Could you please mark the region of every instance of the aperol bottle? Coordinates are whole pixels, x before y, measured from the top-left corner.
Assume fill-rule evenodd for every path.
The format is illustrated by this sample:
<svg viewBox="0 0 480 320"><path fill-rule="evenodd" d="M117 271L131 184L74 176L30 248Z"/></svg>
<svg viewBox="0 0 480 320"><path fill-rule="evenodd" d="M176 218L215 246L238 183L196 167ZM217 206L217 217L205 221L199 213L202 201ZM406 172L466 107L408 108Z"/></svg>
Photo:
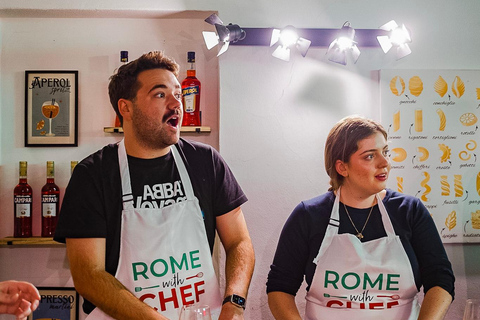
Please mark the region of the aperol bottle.
<svg viewBox="0 0 480 320"><path fill-rule="evenodd" d="M189 68L187 70L187 76L182 82L182 92L183 100L182 98L184 112L183 117L182 126L201 126L200 100L201 86L200 81L196 78L195 59L195 52L187 52L187 63L189 64Z"/></svg>

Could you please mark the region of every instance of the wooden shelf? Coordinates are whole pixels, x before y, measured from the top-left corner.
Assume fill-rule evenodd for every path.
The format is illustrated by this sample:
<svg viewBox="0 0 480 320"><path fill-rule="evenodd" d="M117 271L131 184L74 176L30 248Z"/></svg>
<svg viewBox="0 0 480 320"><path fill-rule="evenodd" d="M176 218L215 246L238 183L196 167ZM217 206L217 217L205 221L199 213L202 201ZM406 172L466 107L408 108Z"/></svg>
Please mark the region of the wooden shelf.
<svg viewBox="0 0 480 320"><path fill-rule="evenodd" d="M0 246L65 246L65 244L60 243L53 240L53 238L49 237L40 237L20 238L10 237L7 237L0 239Z"/></svg>
<svg viewBox="0 0 480 320"><path fill-rule="evenodd" d="M211 132L211 128L208 126L184 126L186 127L181 127L181 132L186 133L207 133ZM104 132L109 133L123 133L123 128L121 127L104 127Z"/></svg>

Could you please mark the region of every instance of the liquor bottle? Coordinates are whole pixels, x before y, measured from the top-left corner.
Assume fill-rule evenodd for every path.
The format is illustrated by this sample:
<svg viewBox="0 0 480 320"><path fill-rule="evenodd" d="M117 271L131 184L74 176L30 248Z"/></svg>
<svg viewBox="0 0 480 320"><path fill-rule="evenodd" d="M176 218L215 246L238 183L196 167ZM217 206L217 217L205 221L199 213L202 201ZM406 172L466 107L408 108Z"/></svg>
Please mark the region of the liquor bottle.
<svg viewBox="0 0 480 320"><path fill-rule="evenodd" d="M27 182L27 161L19 161L19 183L14 189L14 237L32 237L32 198L33 192L31 187Z"/></svg>
<svg viewBox="0 0 480 320"><path fill-rule="evenodd" d="M120 61L122 64L123 65L127 63L128 61L128 51L120 51ZM119 118L117 114L115 117L115 122L114 126L117 127L121 127L120 119Z"/></svg>
<svg viewBox="0 0 480 320"><path fill-rule="evenodd" d="M58 218L59 208L59 204L60 192L59 187L55 184L54 179L54 161L47 161L47 183L43 186L41 191L42 195L41 207L42 215L42 228L41 237L53 237L55 231Z"/></svg>
<svg viewBox="0 0 480 320"><path fill-rule="evenodd" d="M200 105L200 101L201 85L200 81L196 78L195 61L195 52L188 52L187 57L187 63L189 64L189 68L187 70L187 76L182 82L183 110L184 112L183 117L182 126L201 126Z"/></svg>
<svg viewBox="0 0 480 320"><path fill-rule="evenodd" d="M71 174L72 176L75 167L78 163L78 161L71 161Z"/></svg>

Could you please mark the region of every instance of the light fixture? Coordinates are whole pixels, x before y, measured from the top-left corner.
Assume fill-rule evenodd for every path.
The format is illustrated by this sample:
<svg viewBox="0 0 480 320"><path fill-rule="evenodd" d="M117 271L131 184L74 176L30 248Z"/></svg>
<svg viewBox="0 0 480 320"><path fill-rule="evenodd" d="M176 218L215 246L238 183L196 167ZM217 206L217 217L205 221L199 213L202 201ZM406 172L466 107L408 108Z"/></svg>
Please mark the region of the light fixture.
<svg viewBox="0 0 480 320"><path fill-rule="evenodd" d="M351 28L348 21L344 23L344 24L340 30L338 36L335 40L331 42L326 54L328 56L328 60L344 65L347 65L346 58L346 52L350 50L354 63L356 63L360 55L360 51L357 46L357 42L354 41L355 35L355 29Z"/></svg>
<svg viewBox="0 0 480 320"><path fill-rule="evenodd" d="M279 44L272 54L275 57L285 61L290 61L290 56L291 48L296 47L299 52L305 57L312 41L299 37L296 29L292 26L287 26L281 30L277 29L273 29L270 43L270 47L276 44Z"/></svg>
<svg viewBox="0 0 480 320"><path fill-rule="evenodd" d="M411 41L410 35L405 25L399 26L397 24L393 19L379 28L383 30L389 31L389 36L377 36L377 39L384 52L386 53L394 46L398 47L397 48L396 56L398 60L410 54L411 50L408 45Z"/></svg>
<svg viewBox="0 0 480 320"><path fill-rule="evenodd" d="M246 33L242 28L235 24L229 24L225 26L220 18L214 13L204 20L206 22L215 26L217 33L213 32L204 31L202 32L207 48L210 50L221 42L223 43L222 47L219 49L218 56L225 52L228 48L230 43L233 43L245 39Z"/></svg>

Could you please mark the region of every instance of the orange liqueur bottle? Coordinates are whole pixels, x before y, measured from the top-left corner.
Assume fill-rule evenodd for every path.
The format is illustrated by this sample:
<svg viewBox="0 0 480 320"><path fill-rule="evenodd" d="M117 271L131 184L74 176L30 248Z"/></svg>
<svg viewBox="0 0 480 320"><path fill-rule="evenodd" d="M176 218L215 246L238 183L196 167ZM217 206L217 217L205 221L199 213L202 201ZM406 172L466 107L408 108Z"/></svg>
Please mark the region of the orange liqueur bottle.
<svg viewBox="0 0 480 320"><path fill-rule="evenodd" d="M42 195L42 199L41 203L42 207L42 231L41 233L42 237L53 237L58 219L60 191L58 186L54 182L54 161L47 161L47 183L43 186L41 191Z"/></svg>
<svg viewBox="0 0 480 320"><path fill-rule="evenodd" d="M201 126L200 107L200 97L201 85L200 81L196 78L195 61L195 52L187 52L187 63L189 64L189 68L187 70L187 76L182 82L183 109L184 111L183 117L182 126Z"/></svg>
<svg viewBox="0 0 480 320"><path fill-rule="evenodd" d="M27 182L27 161L19 161L19 183L14 189L14 237L32 237L32 189Z"/></svg>

